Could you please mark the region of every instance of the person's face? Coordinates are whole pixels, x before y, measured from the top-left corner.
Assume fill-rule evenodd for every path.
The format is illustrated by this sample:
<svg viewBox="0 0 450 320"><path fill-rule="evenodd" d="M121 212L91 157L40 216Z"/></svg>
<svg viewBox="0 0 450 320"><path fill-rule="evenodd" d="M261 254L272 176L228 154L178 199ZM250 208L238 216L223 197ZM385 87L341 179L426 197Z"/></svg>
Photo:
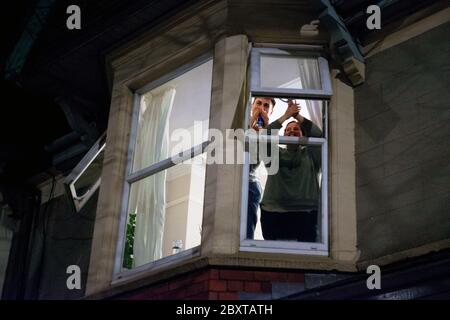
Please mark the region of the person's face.
<svg viewBox="0 0 450 320"><path fill-rule="evenodd" d="M270 98L255 98L255 99L252 105L252 110L257 107L262 107L264 111L265 111L267 115L271 115L271 114L273 110L272 102Z"/></svg>
<svg viewBox="0 0 450 320"><path fill-rule="evenodd" d="M294 122L290 123L289 123L285 129L284 134L284 136L292 136L301 137L303 136L302 132L298 123Z"/></svg>

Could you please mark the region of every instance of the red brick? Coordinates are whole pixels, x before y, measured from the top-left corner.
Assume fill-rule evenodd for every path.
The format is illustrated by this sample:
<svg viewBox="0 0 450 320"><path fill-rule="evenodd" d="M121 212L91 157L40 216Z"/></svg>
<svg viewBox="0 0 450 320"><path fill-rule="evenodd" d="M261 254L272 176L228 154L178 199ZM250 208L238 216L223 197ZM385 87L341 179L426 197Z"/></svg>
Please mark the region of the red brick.
<svg viewBox="0 0 450 320"><path fill-rule="evenodd" d="M254 276L253 271L233 270L220 270L220 277L221 279L230 280L253 280Z"/></svg>
<svg viewBox="0 0 450 320"><path fill-rule="evenodd" d="M151 293L148 295L148 299L150 300L154 300L155 299L160 295L161 295L160 293L156 294L157 293Z"/></svg>
<svg viewBox="0 0 450 320"><path fill-rule="evenodd" d="M154 295L149 298L149 300L161 300L162 298L162 294L157 294L159 295Z"/></svg>
<svg viewBox="0 0 450 320"><path fill-rule="evenodd" d="M230 280L227 284L227 287L229 291L243 291L244 287L244 285L243 281Z"/></svg>
<svg viewBox="0 0 450 320"><path fill-rule="evenodd" d="M210 269L209 271L209 275L210 279L219 279L219 270L215 269Z"/></svg>
<svg viewBox="0 0 450 320"><path fill-rule="evenodd" d="M198 294L188 297L187 300L208 300L209 296L210 295L206 292L205 292Z"/></svg>
<svg viewBox="0 0 450 320"><path fill-rule="evenodd" d="M287 274L284 272L273 272L259 271L255 271L254 274L254 279L256 280L267 281L271 281L282 282L287 281Z"/></svg>
<svg viewBox="0 0 450 320"><path fill-rule="evenodd" d="M193 279L192 276L188 276L183 278L178 278L174 280L172 280L169 284L169 290L175 290L184 287L193 283Z"/></svg>
<svg viewBox="0 0 450 320"><path fill-rule="evenodd" d="M152 294L156 294L163 293L169 291L169 287L168 283L165 283L163 284L149 288L149 293Z"/></svg>
<svg viewBox="0 0 450 320"><path fill-rule="evenodd" d="M305 282L304 278L304 274L302 273L289 273L288 276L288 281L291 282L299 282L303 283Z"/></svg>
<svg viewBox="0 0 450 320"><path fill-rule="evenodd" d="M210 280L209 283L209 289L212 291L226 291L227 289L227 285L226 281L222 280Z"/></svg>
<svg viewBox="0 0 450 320"><path fill-rule="evenodd" d="M208 299L211 300L217 300L218 298L218 293L216 292L209 292L208 295Z"/></svg>
<svg viewBox="0 0 450 320"><path fill-rule="evenodd" d="M172 296L171 292L166 292L164 293L158 294L151 298L153 299L150 300L168 300L173 299Z"/></svg>
<svg viewBox="0 0 450 320"><path fill-rule="evenodd" d="M261 292L268 293L272 292L272 283L268 282L261 282Z"/></svg>
<svg viewBox="0 0 450 320"><path fill-rule="evenodd" d="M147 300L149 297L149 295L144 292L141 293L135 294L132 295L132 296L125 298L128 300Z"/></svg>
<svg viewBox="0 0 450 320"><path fill-rule="evenodd" d="M238 294L234 292L220 292L219 295L219 300L238 300Z"/></svg>
<svg viewBox="0 0 450 320"><path fill-rule="evenodd" d="M259 282L251 281L247 281L249 282L245 282L244 291L247 292L261 292L261 283Z"/></svg>
<svg viewBox="0 0 450 320"><path fill-rule="evenodd" d="M186 290L184 289L176 289L178 290L171 291L167 293L166 294L166 299L173 300L177 300L186 298L187 294Z"/></svg>
<svg viewBox="0 0 450 320"><path fill-rule="evenodd" d="M194 295L208 291L208 283L207 281L203 281L205 282L197 283L193 284L185 288L188 295Z"/></svg>
<svg viewBox="0 0 450 320"><path fill-rule="evenodd" d="M203 270L205 271L200 272L193 277L193 283L196 283L206 281L210 279L210 272L207 270Z"/></svg>

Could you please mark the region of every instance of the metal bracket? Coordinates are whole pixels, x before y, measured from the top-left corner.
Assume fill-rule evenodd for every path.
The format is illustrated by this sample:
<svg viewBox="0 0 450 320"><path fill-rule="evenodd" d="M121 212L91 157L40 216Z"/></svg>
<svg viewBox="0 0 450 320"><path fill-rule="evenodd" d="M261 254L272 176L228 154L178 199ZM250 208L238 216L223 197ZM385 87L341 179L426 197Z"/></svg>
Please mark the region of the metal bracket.
<svg viewBox="0 0 450 320"><path fill-rule="evenodd" d="M330 41L332 50L342 67L342 70L353 86L361 85L365 79L365 61L358 45L354 42L353 38L346 27L345 24L329 1L330 0L320 0L323 10L318 17L328 30L330 34Z"/></svg>

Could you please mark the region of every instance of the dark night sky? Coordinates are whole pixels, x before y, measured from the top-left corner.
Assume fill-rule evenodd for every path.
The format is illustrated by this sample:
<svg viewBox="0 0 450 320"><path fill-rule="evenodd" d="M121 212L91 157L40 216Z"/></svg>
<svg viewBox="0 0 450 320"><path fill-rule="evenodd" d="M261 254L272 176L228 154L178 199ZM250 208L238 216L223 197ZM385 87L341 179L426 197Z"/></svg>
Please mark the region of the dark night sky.
<svg viewBox="0 0 450 320"><path fill-rule="evenodd" d="M34 1L16 0L4 3L1 12L1 34L2 44L0 54L1 71L0 88L1 101L0 114L0 181L5 179L10 183L18 183L49 165L50 155L44 151L44 145L70 130L62 112L52 101L45 97L30 93L11 81L4 81L4 67L5 61L13 49L21 34L27 20L33 9Z"/></svg>

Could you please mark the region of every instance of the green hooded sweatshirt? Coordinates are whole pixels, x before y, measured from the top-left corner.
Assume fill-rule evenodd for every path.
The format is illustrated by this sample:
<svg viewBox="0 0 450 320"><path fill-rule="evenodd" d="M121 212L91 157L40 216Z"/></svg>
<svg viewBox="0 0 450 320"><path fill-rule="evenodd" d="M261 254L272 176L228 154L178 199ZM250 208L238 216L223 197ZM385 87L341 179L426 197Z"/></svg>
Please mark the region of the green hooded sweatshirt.
<svg viewBox="0 0 450 320"><path fill-rule="evenodd" d="M279 147L279 169L277 173L273 175L268 175L261 206L264 210L272 212L292 212L308 210L317 210L319 202L320 193L319 182L319 175L321 168L321 154L320 146L300 146L295 150L290 150ZM268 129L280 129L281 125L276 121L268 126Z"/></svg>

